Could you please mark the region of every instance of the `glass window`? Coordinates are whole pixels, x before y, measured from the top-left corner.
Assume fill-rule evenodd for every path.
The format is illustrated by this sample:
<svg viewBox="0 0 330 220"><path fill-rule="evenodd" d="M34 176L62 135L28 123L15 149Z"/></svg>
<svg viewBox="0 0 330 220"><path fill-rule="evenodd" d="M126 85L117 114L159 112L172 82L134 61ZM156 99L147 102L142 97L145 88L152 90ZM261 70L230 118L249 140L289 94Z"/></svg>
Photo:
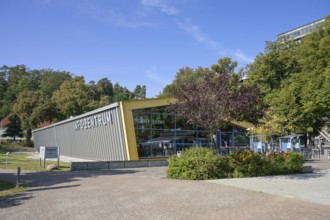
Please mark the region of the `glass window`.
<svg viewBox="0 0 330 220"><path fill-rule="evenodd" d="M135 110L133 112L133 117L137 142L139 158L153 158L168 157L176 153L192 146L207 147L211 147L211 142L216 141L210 138L207 131L196 128L186 123L185 119L174 114L171 114L166 111L165 107L157 107L159 108L154 108ZM222 132L222 146L231 146L246 145L247 138L244 129L233 128L232 126L228 126L221 129L226 130L230 130L230 132Z"/></svg>

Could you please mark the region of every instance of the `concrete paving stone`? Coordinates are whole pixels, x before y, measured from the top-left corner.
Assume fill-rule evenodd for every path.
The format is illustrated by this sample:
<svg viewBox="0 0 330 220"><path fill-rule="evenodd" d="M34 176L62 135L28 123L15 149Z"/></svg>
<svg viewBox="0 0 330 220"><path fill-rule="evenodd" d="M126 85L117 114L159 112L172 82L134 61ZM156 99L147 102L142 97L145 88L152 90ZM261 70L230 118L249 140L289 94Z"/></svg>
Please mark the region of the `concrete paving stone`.
<svg viewBox="0 0 330 220"><path fill-rule="evenodd" d="M294 194L289 197L285 196L287 190L293 190L285 187L296 182L296 189L306 184L306 191L302 190L301 193L317 198L317 192L312 193L307 186L316 184L318 182L327 181L329 170L323 168L316 172L317 177L300 178L293 178L286 176L277 176L274 183L278 185L285 193L274 194L257 190L245 189L240 186L204 181L185 181L166 179L166 167L144 167L142 168L133 168L67 172L45 172L39 173L23 171L21 181L31 186L28 191L0 199L0 219L31 219L35 220L44 219L139 219L231 219L314 219L330 219L330 207L317 200L313 201L307 201ZM0 170L0 180L15 180L15 172ZM249 179L254 183L267 181L271 183L273 179L265 177L264 181L258 178L244 178L243 185L250 185Z"/></svg>
<svg viewBox="0 0 330 220"><path fill-rule="evenodd" d="M148 162L148 167L151 167L162 166L162 161L160 160L154 160L156 161L151 160L149 161Z"/></svg>

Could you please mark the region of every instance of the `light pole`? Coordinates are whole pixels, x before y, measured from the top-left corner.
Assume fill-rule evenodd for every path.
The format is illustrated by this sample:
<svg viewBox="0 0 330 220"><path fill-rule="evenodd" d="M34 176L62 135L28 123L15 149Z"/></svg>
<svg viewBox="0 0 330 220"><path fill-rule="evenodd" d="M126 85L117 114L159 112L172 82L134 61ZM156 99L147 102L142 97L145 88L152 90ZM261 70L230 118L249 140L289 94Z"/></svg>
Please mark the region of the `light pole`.
<svg viewBox="0 0 330 220"><path fill-rule="evenodd" d="M250 146L250 150L253 151L254 151L254 140L253 131L253 127L250 127L245 130L250 131L251 131Z"/></svg>

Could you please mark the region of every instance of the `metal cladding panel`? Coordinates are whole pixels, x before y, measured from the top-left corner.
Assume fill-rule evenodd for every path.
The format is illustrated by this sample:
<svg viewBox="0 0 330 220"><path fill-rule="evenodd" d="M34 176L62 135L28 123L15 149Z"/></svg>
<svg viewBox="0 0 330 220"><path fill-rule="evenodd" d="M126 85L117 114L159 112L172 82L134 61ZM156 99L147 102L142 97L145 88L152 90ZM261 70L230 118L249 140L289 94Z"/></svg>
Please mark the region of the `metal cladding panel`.
<svg viewBox="0 0 330 220"><path fill-rule="evenodd" d="M127 154L120 110L119 105L112 105L107 108L103 108L98 111L95 111L82 115L47 128L34 131L36 141L35 142L35 146L40 146L39 143L43 143L43 145L47 145L55 143L46 138L50 136L52 131L52 140L55 138L57 145L60 146L61 155L65 155L74 157L98 160L111 161L120 161L127 160Z"/></svg>
<svg viewBox="0 0 330 220"><path fill-rule="evenodd" d="M55 134L54 136L55 128L50 128L48 129L43 131L42 133L38 132L34 133L34 141L35 149L38 150L40 146L57 146L56 139Z"/></svg>

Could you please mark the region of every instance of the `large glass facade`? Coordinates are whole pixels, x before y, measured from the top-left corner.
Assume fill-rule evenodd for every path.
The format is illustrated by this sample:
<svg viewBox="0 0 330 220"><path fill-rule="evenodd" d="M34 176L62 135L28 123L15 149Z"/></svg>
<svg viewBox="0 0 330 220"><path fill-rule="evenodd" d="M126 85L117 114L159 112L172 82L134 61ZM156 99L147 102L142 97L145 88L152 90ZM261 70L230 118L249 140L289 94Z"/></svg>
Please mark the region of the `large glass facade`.
<svg viewBox="0 0 330 220"><path fill-rule="evenodd" d="M136 110L133 111L133 115L139 158L151 158L168 157L188 147L195 146L206 147L210 147L211 143L207 131L194 128L186 123L184 119L174 114L167 113L164 107L159 107L155 108L152 108ZM224 149L228 149L232 147L248 146L248 138L246 135L244 130L239 130L236 128L231 128L231 131L221 132L219 137L220 141L219 152L221 147Z"/></svg>

